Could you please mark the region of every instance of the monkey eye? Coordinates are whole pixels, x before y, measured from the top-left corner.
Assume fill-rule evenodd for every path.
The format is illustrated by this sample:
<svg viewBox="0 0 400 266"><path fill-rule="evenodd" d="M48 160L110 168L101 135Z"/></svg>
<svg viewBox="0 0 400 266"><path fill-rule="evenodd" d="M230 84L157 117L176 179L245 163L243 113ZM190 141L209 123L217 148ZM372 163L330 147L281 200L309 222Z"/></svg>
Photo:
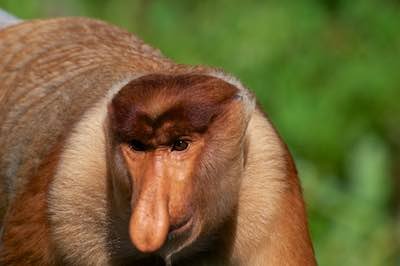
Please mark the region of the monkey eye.
<svg viewBox="0 0 400 266"><path fill-rule="evenodd" d="M171 151L182 151L186 149L187 149L187 148L189 144L189 142L185 140L179 139L177 140L172 144Z"/></svg>
<svg viewBox="0 0 400 266"><path fill-rule="evenodd" d="M133 140L129 142L129 144L130 148L136 151L143 151L147 150L148 147L145 144L138 140Z"/></svg>

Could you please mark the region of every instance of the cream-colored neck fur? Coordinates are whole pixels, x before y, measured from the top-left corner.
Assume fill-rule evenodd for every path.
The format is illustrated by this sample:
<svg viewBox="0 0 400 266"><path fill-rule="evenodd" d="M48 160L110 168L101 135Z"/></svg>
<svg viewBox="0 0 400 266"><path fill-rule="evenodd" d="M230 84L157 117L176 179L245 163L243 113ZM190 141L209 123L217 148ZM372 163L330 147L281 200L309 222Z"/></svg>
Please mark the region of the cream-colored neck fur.
<svg viewBox="0 0 400 266"><path fill-rule="evenodd" d="M249 261L258 261L257 257L265 254L264 252L260 252L269 235L275 215L278 210L282 196L282 192L287 186L287 152L276 132L270 123L259 110L255 110L252 115L247 131L248 150L246 163L240 190L238 213L237 228L231 261L233 265L249 265L260 266L266 264L260 264L252 263Z"/></svg>
<svg viewBox="0 0 400 266"><path fill-rule="evenodd" d="M106 227L108 223L106 212L106 166L104 122L106 118L108 103L117 92L133 78L117 83L111 90L106 97L86 112L80 122L78 122L66 143L57 171L49 191L49 210L53 236L63 255L71 265L109 265L109 259Z"/></svg>

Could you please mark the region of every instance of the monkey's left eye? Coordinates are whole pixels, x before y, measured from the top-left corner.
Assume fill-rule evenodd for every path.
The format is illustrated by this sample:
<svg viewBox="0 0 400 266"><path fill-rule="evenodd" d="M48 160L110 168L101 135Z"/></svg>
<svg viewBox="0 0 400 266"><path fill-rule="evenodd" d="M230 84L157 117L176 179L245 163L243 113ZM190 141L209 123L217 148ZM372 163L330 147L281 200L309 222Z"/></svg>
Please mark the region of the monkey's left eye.
<svg viewBox="0 0 400 266"><path fill-rule="evenodd" d="M143 143L137 140L132 140L129 144L130 148L136 151L145 151L147 150L147 146Z"/></svg>
<svg viewBox="0 0 400 266"><path fill-rule="evenodd" d="M172 145L171 151L182 151L186 149L189 145L188 141L179 139L175 141Z"/></svg>

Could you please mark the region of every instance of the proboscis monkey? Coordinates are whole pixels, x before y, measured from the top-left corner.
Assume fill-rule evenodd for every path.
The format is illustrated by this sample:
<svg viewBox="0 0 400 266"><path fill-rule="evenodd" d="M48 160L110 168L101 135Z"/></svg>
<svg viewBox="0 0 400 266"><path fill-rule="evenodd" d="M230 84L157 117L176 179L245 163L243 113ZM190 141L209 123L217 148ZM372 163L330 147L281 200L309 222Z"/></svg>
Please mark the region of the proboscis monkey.
<svg viewBox="0 0 400 266"><path fill-rule="evenodd" d="M290 154L270 122L256 105L253 95L235 78L221 71L209 67L178 65L128 32L96 20L80 18L61 18L23 22L0 29L0 219L2 230L0 249L0 265L237 265L241 266L276 265L316 265L308 231L306 215L297 173Z"/></svg>

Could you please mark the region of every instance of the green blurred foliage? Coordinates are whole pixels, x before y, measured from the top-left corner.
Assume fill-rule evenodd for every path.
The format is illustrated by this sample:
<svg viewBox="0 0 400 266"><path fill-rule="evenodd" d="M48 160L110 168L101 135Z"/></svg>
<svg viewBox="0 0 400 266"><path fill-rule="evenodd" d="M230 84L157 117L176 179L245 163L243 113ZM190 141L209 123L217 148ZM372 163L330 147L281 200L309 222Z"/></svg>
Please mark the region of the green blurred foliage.
<svg viewBox="0 0 400 266"><path fill-rule="evenodd" d="M178 1L144 0L131 1L119 0L66 0L60 1L0 0L0 7L26 19L42 17L67 16L87 16L103 19L128 29L178 62L219 66L239 77L256 95L294 154L299 170L307 202L313 241L320 265L350 265L355 266L378 265L400 265L400 103L400 0L313 0L293 1L285 0L255 1L225 0Z"/></svg>

